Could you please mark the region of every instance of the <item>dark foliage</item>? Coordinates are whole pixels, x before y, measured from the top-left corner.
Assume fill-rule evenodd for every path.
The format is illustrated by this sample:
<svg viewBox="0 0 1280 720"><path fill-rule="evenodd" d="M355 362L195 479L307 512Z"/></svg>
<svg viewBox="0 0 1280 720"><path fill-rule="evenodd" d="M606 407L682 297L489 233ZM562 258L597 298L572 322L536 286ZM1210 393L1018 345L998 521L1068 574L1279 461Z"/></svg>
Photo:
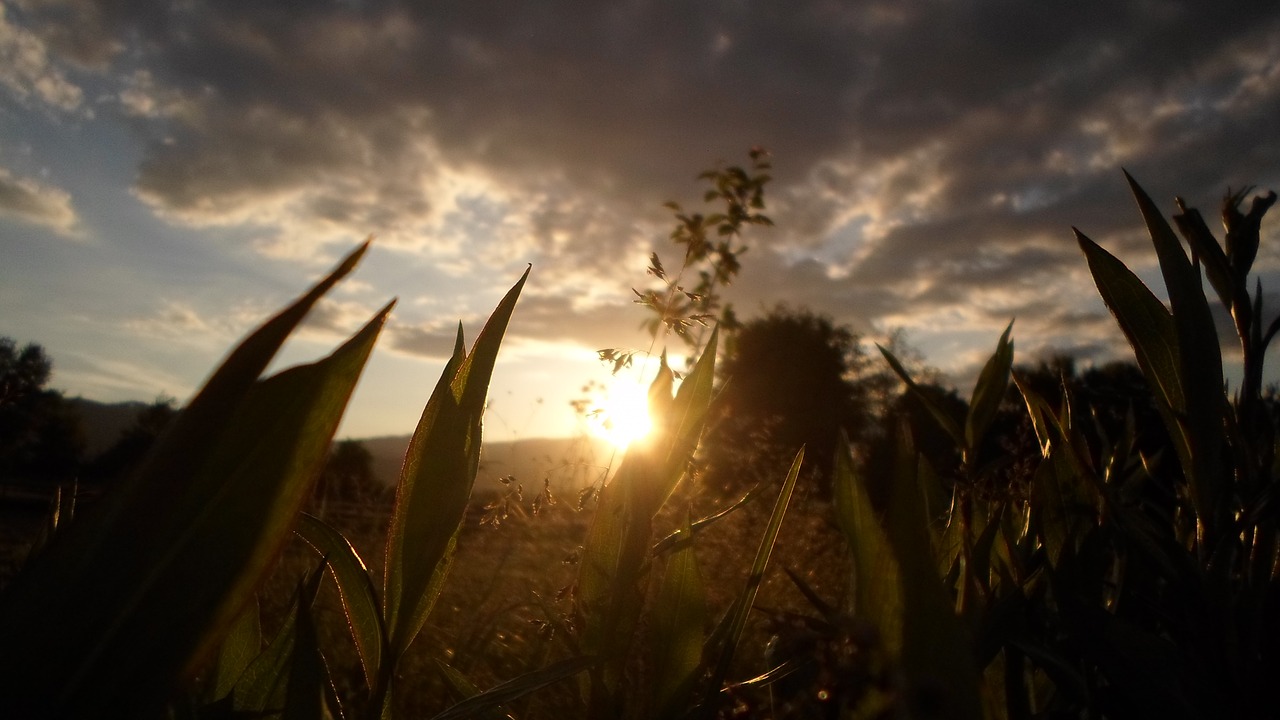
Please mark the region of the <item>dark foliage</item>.
<svg viewBox="0 0 1280 720"><path fill-rule="evenodd" d="M15 342L8 337L0 339L0 479L60 483L74 480L83 454L84 440L78 417L57 391L45 389L52 370L52 363L41 346L29 343L19 350Z"/></svg>
<svg viewBox="0 0 1280 720"><path fill-rule="evenodd" d="M84 481L113 482L125 476L136 468L161 434L169 425L178 412L172 398L160 398L141 411L131 426L125 430L114 444L86 465L82 474Z"/></svg>
<svg viewBox="0 0 1280 720"><path fill-rule="evenodd" d="M832 458L840 429L855 438L864 435L868 426L868 402L865 389L855 382L855 373L866 364L858 336L845 326L835 325L829 317L779 306L763 317L747 322L735 337L723 364L723 387L705 448L708 486L730 492L740 491L763 479L780 477L800 446L804 444L814 488L821 496L828 496Z"/></svg>
<svg viewBox="0 0 1280 720"><path fill-rule="evenodd" d="M334 502L358 503L370 501L386 493L375 478L372 467L373 457L369 450L359 441L347 439L334 444L314 488L312 504L319 510Z"/></svg>

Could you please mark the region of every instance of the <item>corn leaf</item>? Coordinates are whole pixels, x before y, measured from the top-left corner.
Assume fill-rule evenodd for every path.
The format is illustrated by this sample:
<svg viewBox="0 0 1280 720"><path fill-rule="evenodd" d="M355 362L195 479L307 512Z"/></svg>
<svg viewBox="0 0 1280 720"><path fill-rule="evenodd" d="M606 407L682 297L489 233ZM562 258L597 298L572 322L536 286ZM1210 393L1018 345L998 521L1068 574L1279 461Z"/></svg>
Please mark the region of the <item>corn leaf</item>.
<svg viewBox="0 0 1280 720"><path fill-rule="evenodd" d="M1096 491L1074 473L1065 451L1054 450L1038 466L1033 476L1031 492L1035 515L1051 567L1057 568L1064 550L1070 545L1074 556L1078 544L1097 521Z"/></svg>
<svg viewBox="0 0 1280 720"><path fill-rule="evenodd" d="M266 648L252 661L235 686L232 692L234 710L241 713L257 714L280 711L286 703L291 674L295 666L295 655L298 648L300 615L308 610L315 598L324 575L324 565L322 564L299 584L292 603L278 631Z"/></svg>
<svg viewBox="0 0 1280 720"><path fill-rule="evenodd" d="M1212 234L1199 211L1195 209L1185 209L1180 197L1177 201L1182 213L1173 217L1181 235L1185 238L1195 257L1203 263L1206 274L1224 306L1230 309L1236 304L1236 290L1235 273L1228 258L1217 240Z"/></svg>
<svg viewBox="0 0 1280 720"><path fill-rule="evenodd" d="M467 700L480 694L481 690L470 681L462 672L447 664L437 661L436 664L453 693L463 700ZM502 706L494 706L476 712L473 717L482 720L507 720L512 717Z"/></svg>
<svg viewBox="0 0 1280 720"><path fill-rule="evenodd" d="M221 645L212 676L210 700L219 700L228 696L241 676L252 661L262 650L262 635L258 603L254 599L239 615Z"/></svg>
<svg viewBox="0 0 1280 720"><path fill-rule="evenodd" d="M294 630L295 636L290 661L289 674L281 720L318 720L322 718L325 689L328 684L328 672L319 648L315 624L311 611L311 602L304 602L299 604ZM312 600L324 573L317 572L315 586L308 589Z"/></svg>
<svg viewBox="0 0 1280 720"><path fill-rule="evenodd" d="M881 521L871 504L867 489L855 470L847 436L841 431L833 475L833 496L837 522L849 545L853 557L854 613L859 617L864 618L877 628L889 652L895 657L901 652L902 603L902 583L897 561Z"/></svg>
<svg viewBox="0 0 1280 720"><path fill-rule="evenodd" d="M1046 416L1053 416L1052 410L1045 401L1026 384L1016 373L1012 375L1014 382L1024 399L1039 444L1042 457L1046 457L1050 451L1052 440Z"/></svg>
<svg viewBox="0 0 1280 720"><path fill-rule="evenodd" d="M787 511L803 461L805 451L802 446L796 456L781 489L763 535L749 574L746 586L731 608L723 638L721 642L717 661L713 668L708 688L708 693L718 693L723 686L746 624L747 617L753 605Z"/></svg>
<svg viewBox="0 0 1280 720"><path fill-rule="evenodd" d="M660 431L656 434L657 456L662 462L656 481L643 484L640 511L651 516L656 514L677 485L699 441L713 393L715 360L718 349L718 326L712 332L695 367L683 380L673 400L671 394L672 377L664 356L661 370L650 391L651 412L658 420Z"/></svg>
<svg viewBox="0 0 1280 720"><path fill-rule="evenodd" d="M656 604L653 609L652 664L656 676L654 682L654 706L657 710L656 717L674 717L685 705L702 664L703 630L706 620L705 597L692 539L691 523L687 517L684 527L687 534L684 540L667 560Z"/></svg>
<svg viewBox="0 0 1280 720"><path fill-rule="evenodd" d="M336 584L369 687L375 686L383 654L385 640L380 611L372 579L364 563L350 543L340 532L321 520L306 513L301 513L295 532L327 560L328 568Z"/></svg>
<svg viewBox="0 0 1280 720"><path fill-rule="evenodd" d="M1181 420L1187 409L1183 388L1178 332L1171 313L1126 265L1077 230L1076 235L1102 299L1116 319L1134 351L1136 360L1151 389L1182 466L1189 469L1193 465L1186 427Z"/></svg>
<svg viewBox="0 0 1280 720"><path fill-rule="evenodd" d="M966 448L976 451L993 420L1007 388L1014 354L1013 344L1009 337L1014 323L1010 322L1004 331L998 343L997 348L982 370L973 392L965 428Z"/></svg>
<svg viewBox="0 0 1280 720"><path fill-rule="evenodd" d="M481 418L497 353L520 292L528 276L528 269L501 301L477 338L469 356L462 353L460 328L457 348L429 401L411 439L401 474L387 538L383 601L385 622L390 645L388 661L394 663L417 634L431 610L444 577L457 529L463 518L477 470L481 445Z"/></svg>
<svg viewBox="0 0 1280 720"><path fill-rule="evenodd" d="M657 431L650 441L630 447L611 481L601 490L580 560L577 591L578 607L582 620L582 646L585 652L600 656L601 664L592 674L592 703L598 713L617 702L618 683L643 605L652 540L652 520L681 478L697 444L711 398L718 334L714 330L693 371L685 378L673 399L670 395L673 379L664 359L650 390L650 405L657 418Z"/></svg>
<svg viewBox="0 0 1280 720"><path fill-rule="evenodd" d="M0 662L4 696L12 702L83 717L115 713L146 713L164 700L175 685L209 655L245 604L288 534L296 514L324 460L329 443L390 306L329 357L247 385L241 381L264 363L286 333L279 332L281 317L300 318L297 304L243 342L166 434L125 493L76 530L74 523L41 557L42 562L4 598L0 634L7 651ZM317 287L326 288L350 263ZM211 397L217 387L235 396ZM315 290L303 299L314 302Z"/></svg>
<svg viewBox="0 0 1280 720"><path fill-rule="evenodd" d="M954 613L952 600L939 578L932 550L918 484L919 463L908 433L902 433L896 455L894 484L886 519L886 533L898 563L902 585L902 666L906 677L909 701L913 704L923 702L947 708L952 718L982 718L982 708L978 692L979 673L975 666L971 639Z"/></svg>
<svg viewBox="0 0 1280 720"><path fill-rule="evenodd" d="M884 347L876 345L894 372L907 386L910 391L916 396L935 419L943 430L951 437L958 447L967 448L965 434L957 420L918 385L894 355Z"/></svg>
<svg viewBox="0 0 1280 720"><path fill-rule="evenodd" d="M1190 261L1173 231L1145 191L1126 173L1126 178L1137 201L1155 248L1169 296L1179 349L1180 377L1185 403L1185 419L1191 455L1191 465L1184 465L1199 521L1213 528L1223 520L1218 505L1225 479L1222 475L1222 428L1227 408L1223 378L1221 352L1216 329L1204 291L1200 273Z"/></svg>

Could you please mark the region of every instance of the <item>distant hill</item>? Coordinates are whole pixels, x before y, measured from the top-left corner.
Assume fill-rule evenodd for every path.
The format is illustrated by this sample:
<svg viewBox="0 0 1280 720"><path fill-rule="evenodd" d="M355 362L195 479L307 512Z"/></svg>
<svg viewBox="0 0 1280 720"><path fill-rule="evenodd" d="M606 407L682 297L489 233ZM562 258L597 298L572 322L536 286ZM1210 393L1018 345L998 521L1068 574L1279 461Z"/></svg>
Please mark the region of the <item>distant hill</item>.
<svg viewBox="0 0 1280 720"><path fill-rule="evenodd" d="M575 491L598 479L605 466L610 461L611 447L605 440L581 438L540 438L501 442L485 442L475 488L481 492L499 489L499 478L509 475L514 476L531 494L540 490L544 478L550 478L554 490L558 492ZM388 485L396 483L410 438L406 435L359 439L373 456L374 476Z"/></svg>
<svg viewBox="0 0 1280 720"><path fill-rule="evenodd" d="M499 489L499 478L509 475L514 476L531 494L540 490L543 478L550 478L556 492L573 492L596 480L610 460L612 448L607 442L592 438L537 438L514 441L485 443L475 487L481 492ZM141 412L150 405L140 402L104 403L81 398L71 398L67 401L81 416L86 439L86 457L92 458L113 445L124 430L132 426ZM398 478L410 435L358 439L373 455L374 476L387 485L394 484Z"/></svg>
<svg viewBox="0 0 1280 720"><path fill-rule="evenodd" d="M150 404L141 402L104 403L77 397L67 399L67 403L81 416L86 442L86 457L91 458L115 444L123 432L134 424L138 416Z"/></svg>

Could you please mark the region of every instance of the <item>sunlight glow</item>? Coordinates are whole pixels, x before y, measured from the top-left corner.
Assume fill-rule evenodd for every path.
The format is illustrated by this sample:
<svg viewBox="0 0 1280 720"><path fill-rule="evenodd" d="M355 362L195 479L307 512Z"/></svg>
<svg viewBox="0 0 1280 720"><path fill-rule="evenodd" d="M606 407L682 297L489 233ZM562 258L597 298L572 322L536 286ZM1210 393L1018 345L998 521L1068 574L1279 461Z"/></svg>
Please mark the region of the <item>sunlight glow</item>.
<svg viewBox="0 0 1280 720"><path fill-rule="evenodd" d="M629 444L642 438L652 429L652 423L648 410L647 394L644 386L619 379L605 388L599 388L592 398L592 405L586 416L588 430L592 435L607 440L619 449L625 449Z"/></svg>

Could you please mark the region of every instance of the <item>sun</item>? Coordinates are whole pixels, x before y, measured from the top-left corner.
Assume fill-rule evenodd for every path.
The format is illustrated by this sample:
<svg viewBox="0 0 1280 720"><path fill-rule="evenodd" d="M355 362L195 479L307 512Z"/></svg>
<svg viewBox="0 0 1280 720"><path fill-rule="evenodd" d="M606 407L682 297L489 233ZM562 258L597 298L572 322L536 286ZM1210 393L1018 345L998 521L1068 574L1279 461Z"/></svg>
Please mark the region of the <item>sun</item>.
<svg viewBox="0 0 1280 720"><path fill-rule="evenodd" d="M644 387L640 384L619 379L594 393L591 406L586 417L589 432L594 436L606 440L619 449L623 449L646 436L652 428L652 421L649 414L647 394Z"/></svg>

